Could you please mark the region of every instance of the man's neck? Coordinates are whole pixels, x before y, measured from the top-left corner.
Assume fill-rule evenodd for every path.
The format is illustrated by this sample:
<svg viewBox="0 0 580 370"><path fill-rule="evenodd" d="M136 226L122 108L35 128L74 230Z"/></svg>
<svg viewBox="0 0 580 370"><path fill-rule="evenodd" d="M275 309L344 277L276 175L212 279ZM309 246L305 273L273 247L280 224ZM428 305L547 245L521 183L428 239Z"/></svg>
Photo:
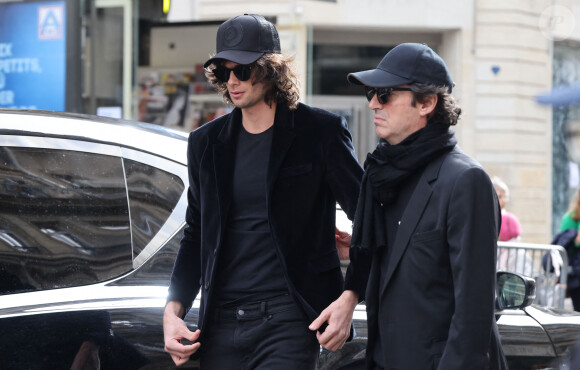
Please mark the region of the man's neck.
<svg viewBox="0 0 580 370"><path fill-rule="evenodd" d="M273 125L276 111L276 104L274 101L271 105L264 102L263 104L257 104L247 108L242 108L242 124L247 132L255 134L263 132Z"/></svg>

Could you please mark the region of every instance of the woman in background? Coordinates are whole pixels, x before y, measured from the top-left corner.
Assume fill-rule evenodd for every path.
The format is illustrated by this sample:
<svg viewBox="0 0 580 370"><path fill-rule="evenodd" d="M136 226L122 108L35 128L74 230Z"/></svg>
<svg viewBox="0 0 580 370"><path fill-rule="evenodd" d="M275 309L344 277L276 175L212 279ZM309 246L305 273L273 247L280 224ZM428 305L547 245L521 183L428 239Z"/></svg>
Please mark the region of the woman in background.
<svg viewBox="0 0 580 370"><path fill-rule="evenodd" d="M519 241L521 233L521 226L517 217L513 214L505 210L505 206L509 200L509 187L498 177L493 177L492 182L495 188L498 198L500 204L502 219L501 227L498 241Z"/></svg>
<svg viewBox="0 0 580 370"><path fill-rule="evenodd" d="M580 225L580 188L579 188L570 204L569 210L564 215L561 222L560 232L555 237L551 244L560 245L566 249L571 270L568 275L567 286L567 293L570 297L575 311L580 311L580 236L578 232Z"/></svg>
<svg viewBox="0 0 580 370"><path fill-rule="evenodd" d="M500 204L502 220L498 241L507 242L520 241L521 237L521 226L517 217L512 213L507 211L505 207L509 200L509 189L506 183L495 175L492 180ZM532 273L532 267L533 261L524 249L498 248L498 270L508 271L522 274L530 277Z"/></svg>

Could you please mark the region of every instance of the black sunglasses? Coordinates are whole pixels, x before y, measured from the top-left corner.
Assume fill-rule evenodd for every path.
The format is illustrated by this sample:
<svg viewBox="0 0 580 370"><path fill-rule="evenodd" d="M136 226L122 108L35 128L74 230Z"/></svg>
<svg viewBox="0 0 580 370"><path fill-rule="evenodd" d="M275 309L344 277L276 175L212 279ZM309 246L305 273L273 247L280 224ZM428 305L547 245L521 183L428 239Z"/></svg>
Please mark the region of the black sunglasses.
<svg viewBox="0 0 580 370"><path fill-rule="evenodd" d="M251 76L251 65L242 65L240 64L231 69L221 65L214 69L212 71L217 80L223 83L225 83L229 80L230 76L230 72L234 71L233 72L237 79L241 81L248 81Z"/></svg>
<svg viewBox="0 0 580 370"><path fill-rule="evenodd" d="M394 91L413 91L409 88L398 88L394 87L384 88L376 88L365 86L366 99L370 102L375 94L377 94L377 99L380 105L386 104L389 98L390 94Z"/></svg>

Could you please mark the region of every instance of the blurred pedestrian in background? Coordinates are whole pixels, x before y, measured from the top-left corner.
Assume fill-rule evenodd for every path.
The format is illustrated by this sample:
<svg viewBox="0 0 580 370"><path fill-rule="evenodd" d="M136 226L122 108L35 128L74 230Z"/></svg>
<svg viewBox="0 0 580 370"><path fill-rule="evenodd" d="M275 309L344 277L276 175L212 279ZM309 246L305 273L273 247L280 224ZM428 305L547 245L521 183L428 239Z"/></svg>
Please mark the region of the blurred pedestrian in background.
<svg viewBox="0 0 580 370"><path fill-rule="evenodd" d="M512 213L507 211L505 207L509 200L510 193L507 184L497 176L495 176L491 179L497 194L501 210L502 220L499 237L498 241L519 241L521 238L521 226L517 217Z"/></svg>
<svg viewBox="0 0 580 370"><path fill-rule="evenodd" d="M502 222L498 241L511 242L519 242L521 239L521 225L517 217L512 213L506 210L505 207L510 198L510 192L506 183L500 177L495 176L491 179L497 194L501 210ZM516 248L501 248L498 257L498 270L519 273L528 276L532 275L533 265L533 260L524 249Z"/></svg>
<svg viewBox="0 0 580 370"><path fill-rule="evenodd" d="M552 244L559 245L565 248L568 256L568 263L571 268L568 274L567 281L567 287L566 291L572 301L573 305L575 311L580 311L580 235L579 231L580 223L580 187L571 201L569 209L563 216L561 221L560 232L552 239Z"/></svg>

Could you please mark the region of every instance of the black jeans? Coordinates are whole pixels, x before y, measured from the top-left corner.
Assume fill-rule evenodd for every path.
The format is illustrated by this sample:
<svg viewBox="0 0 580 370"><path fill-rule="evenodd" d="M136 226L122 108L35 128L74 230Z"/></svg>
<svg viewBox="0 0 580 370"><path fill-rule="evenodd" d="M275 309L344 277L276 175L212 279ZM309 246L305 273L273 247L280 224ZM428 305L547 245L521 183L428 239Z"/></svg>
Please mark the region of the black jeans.
<svg viewBox="0 0 580 370"><path fill-rule="evenodd" d="M290 296L285 295L266 301L248 303L235 307L216 310L207 326L207 332L201 345L200 367L204 370L223 369L286 369L290 370L305 369L316 369L320 348L315 333L308 329L309 323L305 316Z"/></svg>

